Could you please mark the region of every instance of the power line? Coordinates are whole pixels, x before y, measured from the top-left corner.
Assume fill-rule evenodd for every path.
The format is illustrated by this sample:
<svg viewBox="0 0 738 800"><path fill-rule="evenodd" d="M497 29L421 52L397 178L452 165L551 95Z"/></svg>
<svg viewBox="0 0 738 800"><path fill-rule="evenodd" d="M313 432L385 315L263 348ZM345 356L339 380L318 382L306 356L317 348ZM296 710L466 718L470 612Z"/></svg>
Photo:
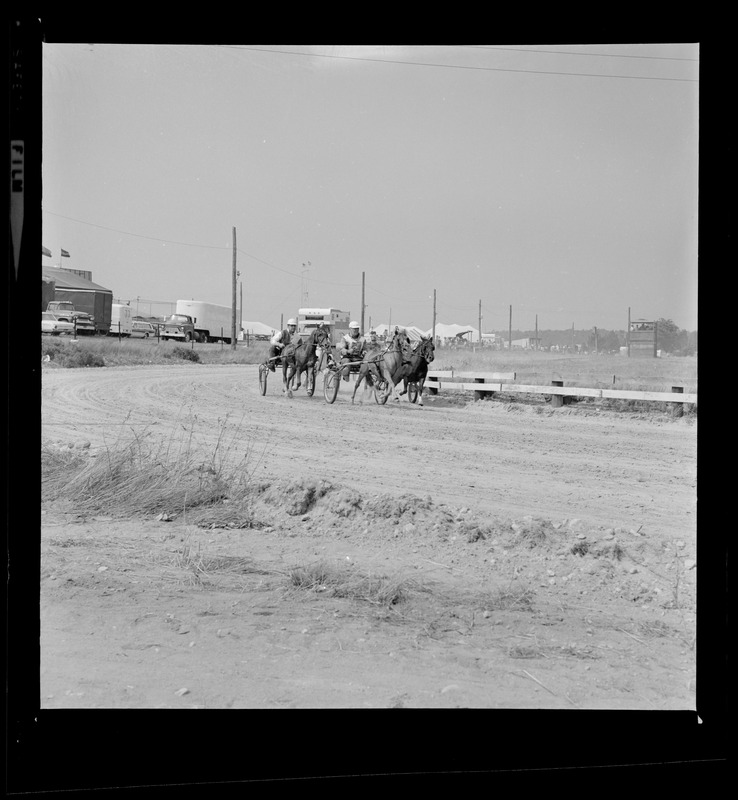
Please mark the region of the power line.
<svg viewBox="0 0 738 800"><path fill-rule="evenodd" d="M699 83L698 79L649 76L610 75L598 73L566 72L547 70L541 70L463 65L452 65L429 62L407 61L359 56L352 56L329 54L307 53L292 51L253 47L235 47L234 49L316 58L359 61L409 66L413 66L480 71L554 75L574 77L589 77L636 80L652 80L674 82L688 82Z"/></svg>
<svg viewBox="0 0 738 800"><path fill-rule="evenodd" d="M677 57L661 56L652 56L629 54L595 53L575 51L550 50L534 48L521 48L494 46L469 45L468 47L475 49L509 51L532 53L539 53L584 56L633 59L680 61L697 63L699 59Z"/></svg>
<svg viewBox="0 0 738 800"><path fill-rule="evenodd" d="M295 273L271 263L238 248L238 252L258 262L300 279L302 280L303 276L302 274ZM335 286L340 286L354 288L361 284L355 283L340 283L333 281L323 280L316 278L310 278L310 282L325 283Z"/></svg>
<svg viewBox="0 0 738 800"><path fill-rule="evenodd" d="M48 211L43 211L49 215L65 219L89 226L128 236L159 242L166 244L174 244L182 246L219 250L231 250L231 247L210 245L172 240L148 236L134 233L85 221ZM302 277L302 276L278 266L243 250L237 247L237 252L265 265L295 277ZM339 283L332 281L327 281L315 278L311 278L312 281L323 283L328 283L335 286L341 286L354 288L358 286L358 283Z"/></svg>
<svg viewBox="0 0 738 800"><path fill-rule="evenodd" d="M77 223L125 235L159 242L167 244L175 244L192 247L199 247L209 249L220 249L224 250L232 248L224 246L216 246L193 243L182 242L164 239L138 234L84 221L49 211L44 211L44 213L57 217L77 222Z"/></svg>

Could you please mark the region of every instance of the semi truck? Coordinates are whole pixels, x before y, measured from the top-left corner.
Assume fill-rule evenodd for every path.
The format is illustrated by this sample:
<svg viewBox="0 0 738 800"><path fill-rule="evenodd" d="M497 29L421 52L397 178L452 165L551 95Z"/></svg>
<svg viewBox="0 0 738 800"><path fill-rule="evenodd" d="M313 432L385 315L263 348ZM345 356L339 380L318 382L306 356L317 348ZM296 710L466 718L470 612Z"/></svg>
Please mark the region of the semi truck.
<svg viewBox="0 0 738 800"><path fill-rule="evenodd" d="M176 304L176 314L191 317L194 328L194 337L197 342L211 342L222 341L231 344L232 332L232 311L230 307L199 301L178 300ZM236 337L240 331L240 321L237 321Z"/></svg>
<svg viewBox="0 0 738 800"><path fill-rule="evenodd" d="M132 321L132 310L130 306L121 304L112 304L111 311L111 322L109 335L123 336L127 337L131 335L133 326Z"/></svg>

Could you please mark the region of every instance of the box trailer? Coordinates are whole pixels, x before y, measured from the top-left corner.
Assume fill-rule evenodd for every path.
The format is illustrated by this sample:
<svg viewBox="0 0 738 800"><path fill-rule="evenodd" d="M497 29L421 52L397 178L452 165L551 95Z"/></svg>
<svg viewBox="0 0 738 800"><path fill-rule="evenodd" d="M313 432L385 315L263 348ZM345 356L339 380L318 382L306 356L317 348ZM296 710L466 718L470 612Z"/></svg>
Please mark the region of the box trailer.
<svg viewBox="0 0 738 800"><path fill-rule="evenodd" d="M340 345L343 336L348 333L350 316L349 312L345 312L335 308L299 308L297 317L298 329L299 334L310 335L320 323L329 330L332 345L336 346Z"/></svg>
<svg viewBox="0 0 738 800"><path fill-rule="evenodd" d="M113 303L111 309L111 319L109 335L130 337L133 328L132 313L131 307L127 305Z"/></svg>
<svg viewBox="0 0 738 800"><path fill-rule="evenodd" d="M110 330L111 310L113 299L112 290L107 289L68 270L43 266L42 275L45 280L54 282L54 300L71 303L76 312L83 312L93 319L94 325L94 333L105 335Z"/></svg>
<svg viewBox="0 0 738 800"><path fill-rule="evenodd" d="M193 319L196 340L200 342L208 342L223 341L231 344L232 332L232 311L230 307L199 301L178 300L176 304L176 314L181 315L188 315ZM236 336L238 337L240 327L237 320Z"/></svg>

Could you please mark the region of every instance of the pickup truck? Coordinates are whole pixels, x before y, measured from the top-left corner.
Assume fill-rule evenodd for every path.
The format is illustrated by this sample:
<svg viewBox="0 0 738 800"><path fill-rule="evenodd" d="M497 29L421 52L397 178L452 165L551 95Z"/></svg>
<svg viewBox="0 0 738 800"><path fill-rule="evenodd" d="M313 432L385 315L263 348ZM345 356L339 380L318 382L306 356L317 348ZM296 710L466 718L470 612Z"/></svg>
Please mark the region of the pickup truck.
<svg viewBox="0 0 738 800"><path fill-rule="evenodd" d="M160 339L165 340L172 339L180 341L189 342L195 338L195 326L191 316L183 314L173 314L165 319L160 332Z"/></svg>
<svg viewBox="0 0 738 800"><path fill-rule="evenodd" d="M53 313L58 321L65 321L75 325L77 334L95 335L96 331L94 319L90 314L80 311L76 311L74 305L69 301L49 301L47 308L47 312Z"/></svg>

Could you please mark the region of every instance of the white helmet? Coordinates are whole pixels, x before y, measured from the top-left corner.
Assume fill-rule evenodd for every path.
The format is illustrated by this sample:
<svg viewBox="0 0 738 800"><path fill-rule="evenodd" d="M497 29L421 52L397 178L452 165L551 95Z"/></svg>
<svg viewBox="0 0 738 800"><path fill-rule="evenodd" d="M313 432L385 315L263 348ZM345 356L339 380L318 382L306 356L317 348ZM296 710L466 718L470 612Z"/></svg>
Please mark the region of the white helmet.
<svg viewBox="0 0 738 800"><path fill-rule="evenodd" d="M287 326L292 325L296 326L297 324L295 319L294 318L290 318L287 322Z"/></svg>
<svg viewBox="0 0 738 800"><path fill-rule="evenodd" d="M349 325L349 329L358 329L360 328L359 323L355 321L351 321Z"/></svg>

